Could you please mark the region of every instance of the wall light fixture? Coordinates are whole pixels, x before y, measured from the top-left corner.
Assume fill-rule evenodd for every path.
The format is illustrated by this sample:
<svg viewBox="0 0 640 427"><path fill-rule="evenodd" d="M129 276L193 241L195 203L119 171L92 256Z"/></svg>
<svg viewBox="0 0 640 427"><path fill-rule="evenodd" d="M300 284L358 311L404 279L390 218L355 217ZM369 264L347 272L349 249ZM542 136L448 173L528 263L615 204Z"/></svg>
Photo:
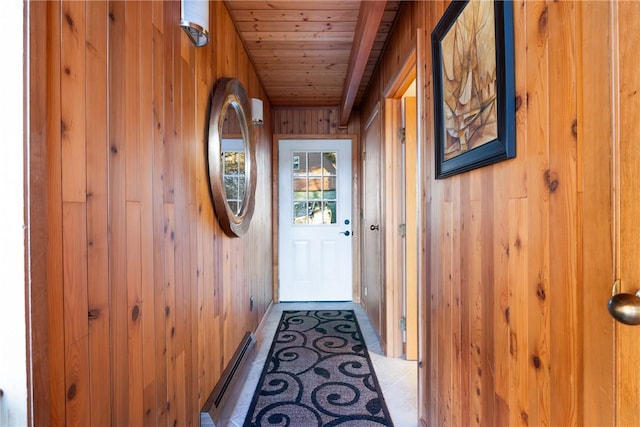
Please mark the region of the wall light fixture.
<svg viewBox="0 0 640 427"><path fill-rule="evenodd" d="M181 0L181 12L180 25L197 48L206 45L209 39L209 0Z"/></svg>
<svg viewBox="0 0 640 427"><path fill-rule="evenodd" d="M252 122L254 126L259 126L263 125L263 101L257 98L251 98L251 112Z"/></svg>

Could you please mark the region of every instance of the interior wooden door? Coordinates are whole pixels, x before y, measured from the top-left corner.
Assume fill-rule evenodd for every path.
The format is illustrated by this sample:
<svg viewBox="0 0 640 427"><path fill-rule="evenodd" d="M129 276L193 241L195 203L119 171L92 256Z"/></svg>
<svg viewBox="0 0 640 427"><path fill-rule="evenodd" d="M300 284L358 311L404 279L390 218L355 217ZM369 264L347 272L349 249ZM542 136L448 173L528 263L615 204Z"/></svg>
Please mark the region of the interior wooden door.
<svg viewBox="0 0 640 427"><path fill-rule="evenodd" d="M366 124L363 139L363 149L362 162L363 178L362 201L363 211L361 239L362 245L362 290L361 294L363 304L371 322L381 338L381 343L385 343L385 333L382 312L384 305L382 300L383 296L382 282L383 274L382 268L383 264L382 253L381 204L382 198L381 191L382 187L381 174L381 118L378 106Z"/></svg>
<svg viewBox="0 0 640 427"><path fill-rule="evenodd" d="M616 159L618 188L616 202L618 214L617 221L616 270L620 285L619 291L633 294L640 289L640 192L640 119L640 72L637 66L637 55L640 44L640 33L637 29L637 23L640 19L640 2L615 2L614 19L618 21L617 34L613 35L618 42L618 66L617 97L618 137L616 141L617 155ZM617 426L638 425L640 413L640 326L632 326L616 323L615 337L616 393L615 413Z"/></svg>

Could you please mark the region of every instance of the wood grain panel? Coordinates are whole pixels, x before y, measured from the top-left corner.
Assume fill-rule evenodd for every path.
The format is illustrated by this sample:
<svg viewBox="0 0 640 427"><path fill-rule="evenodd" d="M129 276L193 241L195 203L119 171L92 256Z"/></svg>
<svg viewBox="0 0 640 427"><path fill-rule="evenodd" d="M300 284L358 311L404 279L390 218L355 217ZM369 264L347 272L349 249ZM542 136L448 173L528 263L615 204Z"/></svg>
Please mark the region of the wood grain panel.
<svg viewBox="0 0 640 427"><path fill-rule="evenodd" d="M305 37L313 37L314 33L323 32L331 33L335 32L339 33L344 32L354 32L356 24L356 20L347 22L341 21L329 23L325 21L314 22L304 21L297 24L296 29L301 33L310 33ZM251 32L257 34L269 34L281 30L282 26L280 22L257 21L238 21L237 26L238 30L242 32ZM250 40L248 37L244 40ZM283 40L287 40L286 36Z"/></svg>
<svg viewBox="0 0 640 427"><path fill-rule="evenodd" d="M140 313L142 278L141 220L140 202L126 202L126 240L127 253L126 264L127 320L128 325L127 329L128 403L129 422L133 425L143 425L143 360L142 347L143 343L142 330L142 322L140 318Z"/></svg>
<svg viewBox="0 0 640 427"><path fill-rule="evenodd" d="M86 206L84 203L70 202L63 202L63 271L65 308L64 313L65 370L66 408L65 425L74 426L86 426L90 423L89 358L87 288Z"/></svg>
<svg viewBox="0 0 640 427"><path fill-rule="evenodd" d="M481 244L482 234L481 230L482 224L482 207L480 201L471 201L469 205L469 221L467 222L469 229L467 252L467 281L469 288L468 298L470 306L468 310L469 343L468 352L469 359L468 364L469 385L468 404L468 416L466 422L470 425L480 425L484 417L482 404L483 384L483 371L486 376L486 362L480 351L486 341L487 331L482 323L484 303L482 291L481 271L483 256L483 248ZM461 419L465 423L465 416Z"/></svg>
<svg viewBox="0 0 640 427"><path fill-rule="evenodd" d="M516 77L515 82L515 116L516 121L515 134L516 141L526 141L527 125L526 117L527 113L527 81L528 69L527 56L528 52L526 31L514 31L514 72ZM512 166L505 162L504 167L509 169L513 175L509 178L509 194L510 198L527 198L528 171L526 166L528 161L527 150L519 150L513 162L518 163ZM526 28L527 8L525 4L516 2L513 5L513 10L514 28Z"/></svg>
<svg viewBox="0 0 640 427"><path fill-rule="evenodd" d="M85 18L85 4L81 2L69 1L63 1L61 7L62 11L61 38L61 91L64 97L71 99L84 100L86 96L85 61L86 52L84 47L86 39ZM62 189L64 201L84 202L86 195L86 183L85 106L85 102L63 102L61 108L62 161L69 166L62 169Z"/></svg>
<svg viewBox="0 0 640 427"><path fill-rule="evenodd" d="M353 33L344 31L340 32L336 31L325 32L321 31L317 32L306 32L300 31L293 33L277 31L263 32L254 31L256 32L245 33L244 40L249 43L254 42L300 42L310 39L317 40L321 42L350 42L353 38Z"/></svg>
<svg viewBox="0 0 640 427"><path fill-rule="evenodd" d="M111 93L109 99L109 144L110 148L109 169L109 190L110 194L109 213L109 227L111 234L109 262L109 271L112 315L111 336L112 365L114 382L112 389L112 418L116 424L129 424L128 399L128 341L127 337L128 325L126 277L126 262L127 258L126 247L126 179L121 178L126 175L126 94L125 53L125 2L114 2L109 4L109 65L109 85Z"/></svg>
<svg viewBox="0 0 640 427"><path fill-rule="evenodd" d="M576 81L575 15L575 3L559 4L550 3L549 8L549 93L554 95L549 97L550 120L549 125L550 134L549 159L550 177L548 181L550 217L553 221L553 231L550 235L550 256L553 261L550 266L550 320L552 325L550 338L552 343L566 343L551 347L551 363L552 391L555 397L551 401L551 424L575 425L580 414L577 399L577 392L582 383L578 375L579 359L577 313L577 262L579 238L577 234L578 220L576 193L577 189L576 160L576 85L562 85L561 81Z"/></svg>
<svg viewBox="0 0 640 427"><path fill-rule="evenodd" d="M493 318L493 341L492 346L497 357L493 360L493 368L495 373L494 384L496 419L505 423L509 423L508 402L510 397L509 386L511 376L510 367L510 332L511 308L509 304L509 272L507 267L510 262L512 248L509 241L510 223L508 204L509 200L508 187L502 184L508 180L508 171L503 167L496 167L493 172L494 180L494 200L491 216L494 223L493 234L493 269L494 274L492 299L494 303ZM451 197L458 197L453 191Z"/></svg>
<svg viewBox="0 0 640 427"><path fill-rule="evenodd" d="M145 320L145 332L152 335L153 343L151 347L144 347L143 352L150 354L149 366L153 366L154 371L146 373L153 376L147 380L145 393L152 394L145 396L145 425L167 425L166 410L166 367L164 326L165 306L164 281L164 250L163 239L164 211L163 207L164 189L165 124L164 119L164 51L163 47L165 43L162 21L164 10L164 2L152 2L152 25L152 110L153 118L152 125L153 133L152 152L153 164L152 187L152 219L146 219L152 224L153 248L153 280L146 291L149 296L149 308L145 314L152 319Z"/></svg>
<svg viewBox="0 0 640 427"><path fill-rule="evenodd" d="M163 123L164 131L163 150L164 166L163 168L164 202L172 203L175 192L175 174L174 151L176 143L175 122L175 102L176 90L180 90L175 85L175 69L174 64L177 60L178 53L174 51L176 43L175 38L179 36L173 30L176 21L174 19L177 15L176 8L164 5L161 26L163 29L164 40L163 47L163 82L164 86L163 93Z"/></svg>
<svg viewBox="0 0 640 427"><path fill-rule="evenodd" d="M167 419L168 424L171 425L178 421L176 412L177 406L175 401L177 392L176 387L176 346L175 342L176 332L176 286L175 263L176 248L175 241L176 235L175 231L174 206L172 203L165 203L164 208L164 284L165 301L164 310L165 317L164 323L166 362L167 375L166 378L166 389L167 397L166 401Z"/></svg>
<svg viewBox="0 0 640 427"><path fill-rule="evenodd" d="M126 2L124 13L124 39L125 51L124 56L125 92L133 95L126 97L124 114L125 120L124 140L126 156L125 164L126 172L126 201L140 201L140 170L141 164L139 131L140 127L140 86L142 78L140 71L140 2Z"/></svg>
<svg viewBox="0 0 640 427"><path fill-rule="evenodd" d="M271 191L271 107L265 102L265 125L257 136L260 192L248 241L226 238L217 224L210 197L205 156L209 101L215 77L223 72L242 79L251 96L268 99L236 35L232 50L226 50L227 36L236 32L223 3L211 9L212 22L225 22L227 34L212 37L210 45L196 50L176 24L180 2L115 2L45 2L34 4L32 16L45 32L29 41L33 48L29 64L39 70L30 83L33 129L43 129L47 136L32 138L33 153L43 153L42 159L30 158L28 163L45 174L42 183L45 200L30 200L44 209L33 220L46 232L30 244L43 247L42 291L48 308L41 317L32 316L33 327L43 329L46 352L33 358L38 386L34 388L34 420L39 425L199 425L199 411L245 332L256 328L272 298ZM249 310L248 298L257 294L253 310Z"/></svg>
<svg viewBox="0 0 640 427"><path fill-rule="evenodd" d="M528 261L527 257L528 245L528 201L523 198L514 198L509 200L507 209L509 226L508 239L509 248L508 273L508 292L509 349L509 393L508 402L510 410L509 417L509 425L528 425L528 418L522 414L529 414L529 395L528 376L529 358L526 350L528 313L526 301L527 293L527 288L520 285L522 277L528 277Z"/></svg>
<svg viewBox="0 0 640 427"><path fill-rule="evenodd" d="M86 224L86 184L85 103L62 103L61 108L61 163L68 165L62 168L62 227L63 239L62 246L63 272L65 372L66 405L65 424L79 426L86 425L90 418L89 379L88 363L89 351L88 345ZM85 52L82 46L85 42L85 5L73 2L67 3L63 2L61 6L64 17L61 35L62 54L60 59L62 68L61 79L61 92L83 100L86 96L85 65Z"/></svg>
<svg viewBox="0 0 640 427"><path fill-rule="evenodd" d="M529 210L529 270L528 285L530 297L528 301L529 319L529 382L531 388L528 417L530 424L550 424L550 396L548 391L551 384L550 369L550 342L548 338L550 331L549 300L546 295L550 292L549 271L550 266L549 227L550 227L548 190L544 184L549 170L549 109L546 92L549 84L548 55L548 10L545 1L528 4L526 25L528 49L526 57L527 65L527 82L526 115L527 130L526 145L528 188Z"/></svg>
<svg viewBox="0 0 640 427"><path fill-rule="evenodd" d="M494 250L485 250L482 259L482 264L479 279L482 284L482 291L483 307L482 316L483 328L486 334L482 343L475 349L484 360L482 371L483 384L480 393L483 417L479 424L497 425L495 386L496 378L494 374L496 370L496 353L493 343L493 328L497 321L494 315L494 308L498 303L494 300L495 290L495 273L493 268L486 266L494 266ZM495 230L495 222L493 218L494 185L495 181L493 173L489 170L481 171L482 195L480 202L482 207L482 232L481 245L486 248L487 242L493 242Z"/></svg>
<svg viewBox="0 0 640 427"><path fill-rule="evenodd" d="M426 43L418 54L418 86L425 89L417 104L421 107L425 158L419 177L426 182L423 197L426 212L419 222L427 249L426 272L420 285L426 294L421 327L427 329L420 349L425 369L419 416L423 425L611 425L613 395L612 366L612 326L602 309L605 291L596 287L594 275L603 279L611 270L609 225L611 133L610 47L611 3L571 3L539 1L514 4L517 159L442 180L433 180L433 118L430 44ZM361 107L365 117L385 95L384 91L400 70L403 57L419 27L429 35L450 2L406 3ZM600 322L587 318L587 311L599 310ZM597 151L588 147L601 141ZM588 352L596 344L602 351Z"/></svg>
<svg viewBox="0 0 640 427"><path fill-rule="evenodd" d="M472 238L473 222L472 216L474 202L470 198L470 179L462 179L460 185L460 193L463 200L471 200L467 203L465 202L457 213L462 231L468 228L469 233L460 232L460 281L459 290L462 295L469 298L469 304L459 304L461 309L460 316L460 348L472 351L472 344L473 326L470 319L472 315L473 306L472 297L477 291L473 289L473 284L469 282L469 273L473 259L474 244L468 239ZM470 414L472 410L470 394L473 389L473 376L471 372L472 368L472 354L467 357L460 352L460 390L459 395L460 421L469 424L474 424Z"/></svg>
<svg viewBox="0 0 640 427"><path fill-rule="evenodd" d="M59 160L59 144L53 144L60 138L59 113L55 102L47 101L59 93L59 64L59 56L47 57L47 52L59 42L59 21L52 19L48 2L29 6L27 15L30 23L27 35L31 57L25 67L29 77L25 82L30 92L39 94L38 98L29 98L28 116L29 120L28 137L29 156L25 171L28 178L25 193L29 198L25 203L27 234L27 249L30 254L30 275L32 283L27 292L27 327L31 337L30 344L33 350L28 353L27 368L31 379L28 384L30 393L28 403L31 413L28 421L39 426L62 421L59 409L64 410L64 383L59 380L64 367L58 372L58 381L55 385L49 380L53 375L53 369L65 360L59 355L63 343L58 339L59 345L49 345L51 335L64 326L60 315L50 323L48 318L52 309L62 310L62 305L54 299L54 273L61 270L61 263L49 255L49 246L61 256L61 237L54 244L46 245L49 237L55 237L60 230L56 230L54 218L47 215L50 204L60 202L60 195L51 189L59 186L59 175L49 169L49 165L59 165L59 161L51 160L50 156ZM44 79L41 70L49 70ZM34 406L38 401L42 405ZM40 203L32 203L36 199ZM58 391L61 383L62 391ZM49 358L57 355L56 359Z"/></svg>
<svg viewBox="0 0 640 427"><path fill-rule="evenodd" d="M583 255L580 282L582 284L581 321L585 326L583 330L583 346L589 350L583 352L585 374L581 400L591 403L584 405L582 423L591 422L595 425L614 425L614 403L609 388L603 385L614 383L615 369L611 354L614 338L614 326L607 312L602 309L602 303L610 297L610 287L613 276L613 247L611 227L613 220L613 207L610 193L613 183L613 117L611 104L585 102L578 105L578 146L579 166L578 181L583 187L583 192L579 193L581 210L592 214L582 215ZM610 4L602 2L590 2L577 4L578 35L581 49L577 52L579 68L578 97L582 99L612 99L612 87L601 82L612 81L613 70L603 65L609 61L610 49L608 42L612 37ZM604 64L600 67L592 67L593 63ZM595 347L592 343L600 343Z"/></svg>
<svg viewBox="0 0 640 427"><path fill-rule="evenodd" d="M141 319L142 337L142 404L141 413L143 417L141 425L150 425L152 420L155 421L156 408L155 371L155 335L154 312L155 307L154 292L154 212L154 120L153 107L154 103L153 90L155 80L153 71L154 67L154 28L151 20L141 18L152 16L153 10L152 2L145 1L140 3L140 73L141 77L139 90L140 120L139 136L140 140L140 202L141 262L141 291L138 315Z"/></svg>
<svg viewBox="0 0 640 427"><path fill-rule="evenodd" d="M617 276L622 281L621 292L634 293L640 289L640 266L637 261L639 256L638 239L640 228L637 220L640 210L637 195L639 190L638 179L640 156L633 143L640 134L640 123L637 118L640 111L638 96L640 88L640 75L634 62L634 54L640 40L638 33L630 30L640 16L640 5L635 3L614 4L614 22L620 23L613 38L617 41L618 52L615 70L619 73L618 78L614 85L617 117L614 115L618 129L614 149L618 151L615 164L618 175L617 187L620 191L618 209L619 228L616 233L617 243L616 264ZM615 330L616 395L615 406L616 425L621 426L637 423L638 417L640 391L638 380L640 375L638 364L640 359L637 351L640 334L638 328L616 323Z"/></svg>
<svg viewBox="0 0 640 427"><path fill-rule="evenodd" d="M295 2L287 1L271 1L267 4L262 1L243 0L243 1L234 3L232 8L237 9L252 10L269 8L275 10L295 10L300 7ZM313 4L313 9L318 10L327 10L329 11L346 9L349 10L358 10L360 1L353 1L349 0L345 1L340 1L326 0L328 1L317 2Z"/></svg>
<svg viewBox="0 0 640 427"><path fill-rule="evenodd" d="M55 100L60 99L61 93L61 19L60 2L49 5L47 21L49 36L47 40L47 52L52 52L47 67L46 85L47 115L40 118L46 120L41 125L47 128L47 138L40 143L45 146L46 153L47 211L41 212L47 225L47 235L43 242L34 242L47 246L47 269L48 319L42 318L40 327L47 328L49 335L49 360L41 363L49 363L49 385L50 405L49 422L55 424L62 425L65 421L65 400L64 327L63 266L62 183L61 139L61 104Z"/></svg>
<svg viewBox="0 0 640 427"><path fill-rule="evenodd" d="M86 28L87 44L93 47L87 50L86 63L87 92L92 94L91 101L86 103L87 165L87 244L88 293L90 372L91 425L100 426L109 426L111 406L111 359L109 348L110 313L108 271L109 264L108 223L108 155L107 123L104 119L107 113L107 32L105 26L98 25L107 13L106 3L100 2L87 3Z"/></svg>
<svg viewBox="0 0 640 427"><path fill-rule="evenodd" d="M359 9L359 3L356 3L354 9L340 10L342 9L324 10L303 10L305 11L284 9L277 10L267 9L251 10L237 9L234 13L234 17L237 22L242 22L247 21L252 22L256 21L261 22L277 21L300 22L324 22L328 20L340 22L353 22L357 21L357 13Z"/></svg>
<svg viewBox="0 0 640 427"><path fill-rule="evenodd" d="M277 108L273 110L274 126L274 134L281 134L322 135L341 134L359 134L359 130L353 121L346 127L339 127L338 112L337 107L328 107L326 108Z"/></svg>
<svg viewBox="0 0 640 427"><path fill-rule="evenodd" d="M350 49L332 49L324 50L316 47L315 49L305 51L284 49L267 49L263 48L253 54L255 64L259 64L261 59L264 59L265 63L273 63L267 60L275 57L282 58L281 63L286 63L288 59L295 60L294 59L310 61L331 62L341 58L345 60L348 60L350 53ZM346 66L346 64L341 65Z"/></svg>

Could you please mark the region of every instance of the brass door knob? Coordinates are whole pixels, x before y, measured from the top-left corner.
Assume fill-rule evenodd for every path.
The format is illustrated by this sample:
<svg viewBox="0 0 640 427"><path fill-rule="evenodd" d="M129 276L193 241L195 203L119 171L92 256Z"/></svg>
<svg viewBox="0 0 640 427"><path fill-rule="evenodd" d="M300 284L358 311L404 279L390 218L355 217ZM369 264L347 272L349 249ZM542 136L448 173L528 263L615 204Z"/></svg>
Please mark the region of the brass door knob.
<svg viewBox="0 0 640 427"><path fill-rule="evenodd" d="M640 325L640 290L637 294L620 293L613 295L608 304L608 310L615 320L624 324L631 325Z"/></svg>

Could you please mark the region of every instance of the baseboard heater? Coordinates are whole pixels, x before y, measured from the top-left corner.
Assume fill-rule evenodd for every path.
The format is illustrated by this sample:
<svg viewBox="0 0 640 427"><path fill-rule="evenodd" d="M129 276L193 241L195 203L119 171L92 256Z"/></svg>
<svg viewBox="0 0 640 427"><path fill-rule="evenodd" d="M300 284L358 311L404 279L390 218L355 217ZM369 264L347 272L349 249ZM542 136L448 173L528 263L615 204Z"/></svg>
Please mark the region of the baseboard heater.
<svg viewBox="0 0 640 427"><path fill-rule="evenodd" d="M256 340L253 333L247 331L240 344L218 382L209 396L200 413L200 423L202 427L220 427L227 426L234 406L226 403L230 401L233 402L237 399L249 371L248 364L252 363L255 357Z"/></svg>

